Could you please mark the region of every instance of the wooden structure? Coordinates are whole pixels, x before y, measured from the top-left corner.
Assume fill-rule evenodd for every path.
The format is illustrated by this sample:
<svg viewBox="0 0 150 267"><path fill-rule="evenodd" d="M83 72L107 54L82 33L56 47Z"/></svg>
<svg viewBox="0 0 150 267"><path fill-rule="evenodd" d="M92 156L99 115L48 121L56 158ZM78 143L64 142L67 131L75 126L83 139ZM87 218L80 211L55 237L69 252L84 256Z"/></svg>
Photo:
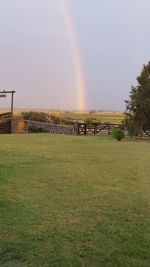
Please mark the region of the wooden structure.
<svg viewBox="0 0 150 267"><path fill-rule="evenodd" d="M0 114L0 134L6 134L11 133L11 112L7 112L7 113Z"/></svg>
<svg viewBox="0 0 150 267"><path fill-rule="evenodd" d="M0 133L13 133L13 109L14 95L15 91L14 90L10 91L2 90L4 91L0 91L0 98L2 97L6 97L7 94L11 94L11 107L10 112L0 114Z"/></svg>
<svg viewBox="0 0 150 267"><path fill-rule="evenodd" d="M96 134L110 135L112 131L112 128L123 128L123 125L122 124L118 124L102 123L94 123L90 124L82 123L78 123L77 126L77 134L80 135L86 135L91 134L89 135L93 134L98 135Z"/></svg>

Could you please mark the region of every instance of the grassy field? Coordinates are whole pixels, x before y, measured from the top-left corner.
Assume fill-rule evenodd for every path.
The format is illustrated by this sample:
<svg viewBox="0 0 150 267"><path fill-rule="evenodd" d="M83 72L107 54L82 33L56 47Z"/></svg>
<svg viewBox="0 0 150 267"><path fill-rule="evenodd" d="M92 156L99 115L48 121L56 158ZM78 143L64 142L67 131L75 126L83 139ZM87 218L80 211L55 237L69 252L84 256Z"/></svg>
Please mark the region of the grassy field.
<svg viewBox="0 0 150 267"><path fill-rule="evenodd" d="M104 123L106 122L119 124L120 123L121 123L124 118L124 113L122 112L104 112L88 113L90 112L84 113L80 113L74 112L73 114L73 112L69 114L66 114L60 113L60 116L66 116L72 119L77 120L83 122L84 122L84 120L88 118L92 118L99 121L99 122Z"/></svg>
<svg viewBox="0 0 150 267"><path fill-rule="evenodd" d="M80 122L84 122L85 119L89 118L93 118L98 121L104 123L106 122L119 124L120 123L121 123L124 118L125 117L123 112L111 111L89 111L71 111L55 110L37 109L33 109L33 111L39 111L54 114L60 116L61 118L64 117ZM20 115L21 112L26 111L30 111L27 109L14 109L14 115ZM2 109L1 108L0 113L8 112L10 110L6 109Z"/></svg>
<svg viewBox="0 0 150 267"><path fill-rule="evenodd" d="M150 266L150 212L149 208L150 198L150 144L124 141L118 142L107 136L94 136L88 137L35 134L28 135L1 135L0 158L0 267L25 266L90 266L132 266L139 267Z"/></svg>

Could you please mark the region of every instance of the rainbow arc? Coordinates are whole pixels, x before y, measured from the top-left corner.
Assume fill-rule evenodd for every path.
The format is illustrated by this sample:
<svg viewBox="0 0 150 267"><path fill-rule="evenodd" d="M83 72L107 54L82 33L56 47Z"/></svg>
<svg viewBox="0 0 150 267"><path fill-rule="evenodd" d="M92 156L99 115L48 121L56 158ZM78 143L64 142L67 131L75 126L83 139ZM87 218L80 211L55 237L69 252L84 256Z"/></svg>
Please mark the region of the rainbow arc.
<svg viewBox="0 0 150 267"><path fill-rule="evenodd" d="M73 20L71 15L71 11L69 5L68 0L59 0L61 12L62 14L64 19L66 30L68 35L68 39L70 43L71 52L72 56L73 66L74 67L75 85L77 97L77 109L81 110L85 110L87 108L86 105L86 88L85 77L83 69L82 59L77 38L77 36Z"/></svg>

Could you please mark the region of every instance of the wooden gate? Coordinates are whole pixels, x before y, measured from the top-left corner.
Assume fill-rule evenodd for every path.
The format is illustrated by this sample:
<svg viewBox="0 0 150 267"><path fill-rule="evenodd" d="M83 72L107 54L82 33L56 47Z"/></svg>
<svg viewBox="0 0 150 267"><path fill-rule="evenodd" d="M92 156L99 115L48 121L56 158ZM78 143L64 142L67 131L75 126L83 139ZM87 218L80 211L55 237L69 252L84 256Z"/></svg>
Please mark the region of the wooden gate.
<svg viewBox="0 0 150 267"><path fill-rule="evenodd" d="M79 123L77 124L78 130L78 135L86 135L90 134L91 136L91 134L98 135L96 134L103 135L110 135L112 131L112 128L123 128L123 125L118 124L102 123L93 123L90 125L89 125L85 123Z"/></svg>
<svg viewBox="0 0 150 267"><path fill-rule="evenodd" d="M0 114L0 134L7 134L11 133L11 112L6 112L8 113L4 113Z"/></svg>

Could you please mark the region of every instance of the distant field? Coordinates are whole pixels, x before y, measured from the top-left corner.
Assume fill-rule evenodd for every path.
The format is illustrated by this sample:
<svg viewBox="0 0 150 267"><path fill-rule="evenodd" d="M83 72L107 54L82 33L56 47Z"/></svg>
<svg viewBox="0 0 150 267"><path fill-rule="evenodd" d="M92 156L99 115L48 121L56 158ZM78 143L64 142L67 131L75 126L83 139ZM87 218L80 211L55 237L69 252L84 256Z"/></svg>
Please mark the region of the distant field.
<svg viewBox="0 0 150 267"><path fill-rule="evenodd" d="M17 266L30 266L34 267L41 266L119 266L123 267L130 266L150 267L150 214L149 210L150 196L150 144L124 141L118 142L113 140L108 136L93 136L89 137L40 134L31 134L27 135L1 135L0 158L0 266L8 267Z"/></svg>
<svg viewBox="0 0 150 267"><path fill-rule="evenodd" d="M117 111L112 112L108 111L109 112L103 111L93 111L93 113L88 111L78 112L80 111L70 111L52 110L37 110L39 109L35 110L34 108L34 111L41 111L43 112L56 114L60 116L61 117L66 117L72 119L80 121L78 122L82 122L87 118L93 118L99 121L100 122L118 123L121 123L124 118L124 113L122 112L117 112ZM29 110L21 109L15 109L14 112L15 115L19 115L22 111L27 111ZM0 110L0 114L1 113L9 110Z"/></svg>
<svg viewBox="0 0 150 267"><path fill-rule="evenodd" d="M71 113L66 116L68 117L81 121L79 120L83 121L87 118L93 118L97 120L99 120L99 122L103 122L116 123L121 123L124 118L124 113L122 112L98 112L94 113Z"/></svg>

